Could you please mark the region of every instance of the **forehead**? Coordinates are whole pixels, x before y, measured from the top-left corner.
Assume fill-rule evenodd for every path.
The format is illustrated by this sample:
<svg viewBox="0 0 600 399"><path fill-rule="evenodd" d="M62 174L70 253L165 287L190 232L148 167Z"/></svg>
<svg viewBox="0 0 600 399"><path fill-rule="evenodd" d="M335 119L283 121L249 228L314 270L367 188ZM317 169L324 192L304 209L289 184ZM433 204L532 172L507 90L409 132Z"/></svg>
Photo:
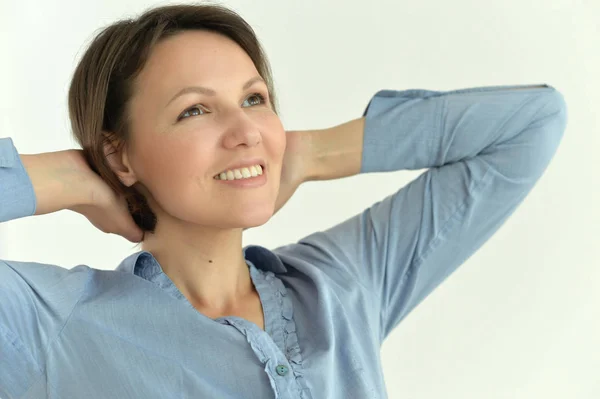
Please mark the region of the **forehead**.
<svg viewBox="0 0 600 399"><path fill-rule="evenodd" d="M258 73L251 59L241 47L231 39L214 32L194 30L180 32L173 36L162 40L154 46L147 61L137 79L139 90L168 91L185 84L200 84L204 83L217 89L222 88L226 90L228 86L234 87L239 84L238 80L243 80Z"/></svg>

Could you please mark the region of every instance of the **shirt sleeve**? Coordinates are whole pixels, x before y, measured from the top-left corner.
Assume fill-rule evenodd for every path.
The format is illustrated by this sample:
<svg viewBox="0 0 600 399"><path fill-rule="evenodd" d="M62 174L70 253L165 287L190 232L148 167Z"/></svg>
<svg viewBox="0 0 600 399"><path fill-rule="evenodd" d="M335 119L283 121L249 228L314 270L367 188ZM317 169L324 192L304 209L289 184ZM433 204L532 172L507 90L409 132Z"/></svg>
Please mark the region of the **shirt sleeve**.
<svg viewBox="0 0 600 399"><path fill-rule="evenodd" d="M33 382L42 374L42 366L39 359L34 355L17 331L23 329L16 326L21 320L30 318L33 308L27 298L16 275L4 261L0 260L0 381L0 398L7 399L15 399L23 397ZM26 302L21 301L26 298Z"/></svg>
<svg viewBox="0 0 600 399"><path fill-rule="evenodd" d="M0 260L0 398L5 399L21 398L28 390L46 371L46 357L53 343L58 337L80 299L85 293L92 276L92 269L85 265L81 265L68 269L56 265L31 262Z"/></svg>
<svg viewBox="0 0 600 399"><path fill-rule="evenodd" d="M407 170L428 169L402 188L355 216L325 231L316 232L300 240L295 250L334 274L343 271L350 274L365 291L376 313L381 341L427 296L490 238L515 210L542 175L559 145L567 124L567 108L562 94L554 88L544 85L496 86L479 87L449 91L414 89L402 91L381 90L372 97L364 111L365 123L361 173Z"/></svg>
<svg viewBox="0 0 600 399"><path fill-rule="evenodd" d="M0 399L14 399L23 397L31 386L45 371L45 355L47 349L58 335L83 292L89 278L89 268L83 265L71 269L67 269L54 265L26 262L9 261L0 259ZM33 186L11 138L0 138L0 222L33 215L36 208L36 200Z"/></svg>
<svg viewBox="0 0 600 399"><path fill-rule="evenodd" d="M11 138L0 138L0 223L14 219L34 215L36 210L36 199L34 189L31 181L23 165L20 157Z"/></svg>

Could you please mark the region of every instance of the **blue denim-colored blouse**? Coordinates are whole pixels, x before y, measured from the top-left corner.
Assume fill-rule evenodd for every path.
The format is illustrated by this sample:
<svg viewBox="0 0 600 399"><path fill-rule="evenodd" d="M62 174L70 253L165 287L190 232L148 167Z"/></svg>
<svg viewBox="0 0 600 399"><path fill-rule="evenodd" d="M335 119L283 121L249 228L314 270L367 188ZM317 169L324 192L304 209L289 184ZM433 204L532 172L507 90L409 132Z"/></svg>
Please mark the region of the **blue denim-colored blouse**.
<svg viewBox="0 0 600 399"><path fill-rule="evenodd" d="M556 151L567 124L567 107L561 92L545 84L479 87L449 91L414 90L382 90L373 95L363 114L366 119L361 173L427 169L410 183L356 215L324 231L316 231L297 242L274 249L253 245L242 248L264 311L265 330L239 317L208 318L196 310L185 298L149 252L141 251L125 258L115 270L99 270L82 264L69 269L57 265L20 261L0 260L0 396L5 399L64 398L119 398L318 399L387 398L380 360L380 345L392 330L428 295L487 241L517 208L542 175ZM0 222L33 215L37 206L32 184L11 138L0 139Z"/></svg>

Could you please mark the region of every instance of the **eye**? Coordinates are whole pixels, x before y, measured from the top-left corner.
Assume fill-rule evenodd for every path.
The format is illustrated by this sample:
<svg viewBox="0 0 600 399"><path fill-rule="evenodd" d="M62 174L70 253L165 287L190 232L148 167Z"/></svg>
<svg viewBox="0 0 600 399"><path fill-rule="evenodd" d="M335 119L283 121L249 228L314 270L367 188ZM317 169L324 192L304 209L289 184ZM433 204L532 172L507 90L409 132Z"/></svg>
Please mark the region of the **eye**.
<svg viewBox="0 0 600 399"><path fill-rule="evenodd" d="M198 105L194 105L194 106L189 108L182 113L177 119L177 121L179 121L191 115L195 115L193 116L199 115L199 113L200 109Z"/></svg>
<svg viewBox="0 0 600 399"><path fill-rule="evenodd" d="M260 93L253 93L252 95L247 98L251 98L255 97L259 99L259 103L255 105L258 105L265 102L265 97Z"/></svg>
<svg viewBox="0 0 600 399"><path fill-rule="evenodd" d="M201 108L199 103L187 109L178 117L177 122L190 116L194 116L201 115L200 113L201 109L204 114L205 111ZM260 93L252 93L245 101L252 98L258 98L258 102L256 99L251 105L260 105L266 102L265 96Z"/></svg>

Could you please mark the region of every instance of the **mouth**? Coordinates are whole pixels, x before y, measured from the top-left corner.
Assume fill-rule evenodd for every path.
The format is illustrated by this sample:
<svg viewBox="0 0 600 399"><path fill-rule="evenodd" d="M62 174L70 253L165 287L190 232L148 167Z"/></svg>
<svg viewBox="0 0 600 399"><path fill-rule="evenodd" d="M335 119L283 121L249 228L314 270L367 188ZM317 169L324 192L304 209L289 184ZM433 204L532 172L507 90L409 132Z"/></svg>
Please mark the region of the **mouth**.
<svg viewBox="0 0 600 399"><path fill-rule="evenodd" d="M260 176L266 173L266 167L263 163L258 163L251 166L223 171L213 177L213 179L218 180L224 180L228 181L241 180L252 179Z"/></svg>

